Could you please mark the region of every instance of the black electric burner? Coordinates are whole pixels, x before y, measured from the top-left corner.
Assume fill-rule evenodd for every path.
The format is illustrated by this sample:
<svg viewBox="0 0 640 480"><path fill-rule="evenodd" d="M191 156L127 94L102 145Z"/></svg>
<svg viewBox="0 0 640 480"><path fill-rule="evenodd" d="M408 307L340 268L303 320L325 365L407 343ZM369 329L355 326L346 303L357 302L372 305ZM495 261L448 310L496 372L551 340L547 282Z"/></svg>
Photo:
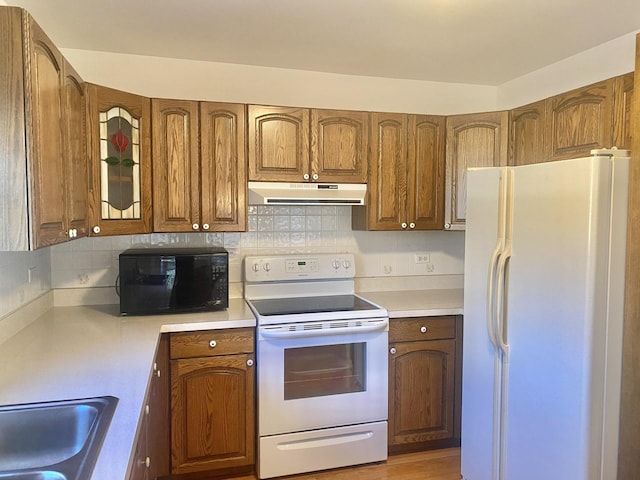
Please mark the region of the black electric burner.
<svg viewBox="0 0 640 480"><path fill-rule="evenodd" d="M339 312L352 312L372 310L380 310L377 306L355 295L330 295L328 296L296 297L290 298L279 298L251 300L251 303L260 316L296 315L305 314Z"/></svg>

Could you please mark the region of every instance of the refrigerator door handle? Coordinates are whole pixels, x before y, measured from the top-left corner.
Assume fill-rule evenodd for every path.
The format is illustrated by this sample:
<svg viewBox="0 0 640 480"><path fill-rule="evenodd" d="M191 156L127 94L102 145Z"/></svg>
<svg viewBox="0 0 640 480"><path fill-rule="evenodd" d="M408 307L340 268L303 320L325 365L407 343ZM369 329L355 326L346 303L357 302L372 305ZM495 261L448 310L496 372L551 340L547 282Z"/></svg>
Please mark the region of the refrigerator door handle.
<svg viewBox="0 0 640 480"><path fill-rule="evenodd" d="M487 289L487 325L488 335L491 342L495 349L499 348L495 330L496 315L495 304L495 298L496 292L495 288L498 262L502 248L502 241L499 240L493 252L489 262Z"/></svg>
<svg viewBox="0 0 640 480"><path fill-rule="evenodd" d="M489 262L487 289L487 327L490 340L496 351L500 348L497 335L498 325L499 308L501 296L498 288L499 284L500 266L501 259L505 248L505 239L508 192L507 184L508 178L506 168L500 172L498 188L497 241Z"/></svg>
<svg viewBox="0 0 640 480"><path fill-rule="evenodd" d="M511 251L510 247L507 247L500 256L497 267L497 284L496 291L497 303L496 307L495 336L497 347L502 351L508 361L508 356L509 346L505 339L505 287L508 263L511 256Z"/></svg>

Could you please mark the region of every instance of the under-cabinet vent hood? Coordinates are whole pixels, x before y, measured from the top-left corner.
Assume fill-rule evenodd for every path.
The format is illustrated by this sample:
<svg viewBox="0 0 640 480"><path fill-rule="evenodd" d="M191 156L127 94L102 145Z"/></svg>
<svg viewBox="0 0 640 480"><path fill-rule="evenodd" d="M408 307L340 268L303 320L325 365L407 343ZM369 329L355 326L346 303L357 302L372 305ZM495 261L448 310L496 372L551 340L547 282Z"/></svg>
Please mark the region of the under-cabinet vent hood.
<svg viewBox="0 0 640 480"><path fill-rule="evenodd" d="M267 182L248 182L248 189L249 194L248 203L254 205L365 205L366 184L307 183Z"/></svg>

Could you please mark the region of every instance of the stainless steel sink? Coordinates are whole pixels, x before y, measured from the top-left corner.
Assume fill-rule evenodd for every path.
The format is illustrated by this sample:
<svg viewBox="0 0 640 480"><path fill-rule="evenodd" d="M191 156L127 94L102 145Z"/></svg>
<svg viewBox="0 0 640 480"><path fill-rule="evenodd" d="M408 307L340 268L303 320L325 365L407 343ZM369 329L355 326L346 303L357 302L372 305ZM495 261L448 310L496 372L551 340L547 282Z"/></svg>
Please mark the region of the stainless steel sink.
<svg viewBox="0 0 640 480"><path fill-rule="evenodd" d="M118 401L115 397L106 396L96 398L17 405L0 407L0 480L76 480L89 479Z"/></svg>
<svg viewBox="0 0 640 480"><path fill-rule="evenodd" d="M51 471L36 471L38 472L23 473L15 472L17 473L0 474L0 480L68 480L62 473Z"/></svg>

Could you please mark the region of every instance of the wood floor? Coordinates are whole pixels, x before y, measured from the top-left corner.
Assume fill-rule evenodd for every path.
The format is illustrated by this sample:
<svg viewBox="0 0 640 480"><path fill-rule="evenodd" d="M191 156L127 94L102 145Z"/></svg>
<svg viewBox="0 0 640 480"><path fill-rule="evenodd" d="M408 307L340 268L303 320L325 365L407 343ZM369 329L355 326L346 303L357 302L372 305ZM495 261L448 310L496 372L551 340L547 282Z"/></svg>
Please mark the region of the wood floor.
<svg viewBox="0 0 640 480"><path fill-rule="evenodd" d="M390 479L397 480L460 480L460 448L455 448L444 449L390 456L386 462L366 465L284 477L280 477L280 480L384 480ZM255 476L235 477L233 480L256 480Z"/></svg>

